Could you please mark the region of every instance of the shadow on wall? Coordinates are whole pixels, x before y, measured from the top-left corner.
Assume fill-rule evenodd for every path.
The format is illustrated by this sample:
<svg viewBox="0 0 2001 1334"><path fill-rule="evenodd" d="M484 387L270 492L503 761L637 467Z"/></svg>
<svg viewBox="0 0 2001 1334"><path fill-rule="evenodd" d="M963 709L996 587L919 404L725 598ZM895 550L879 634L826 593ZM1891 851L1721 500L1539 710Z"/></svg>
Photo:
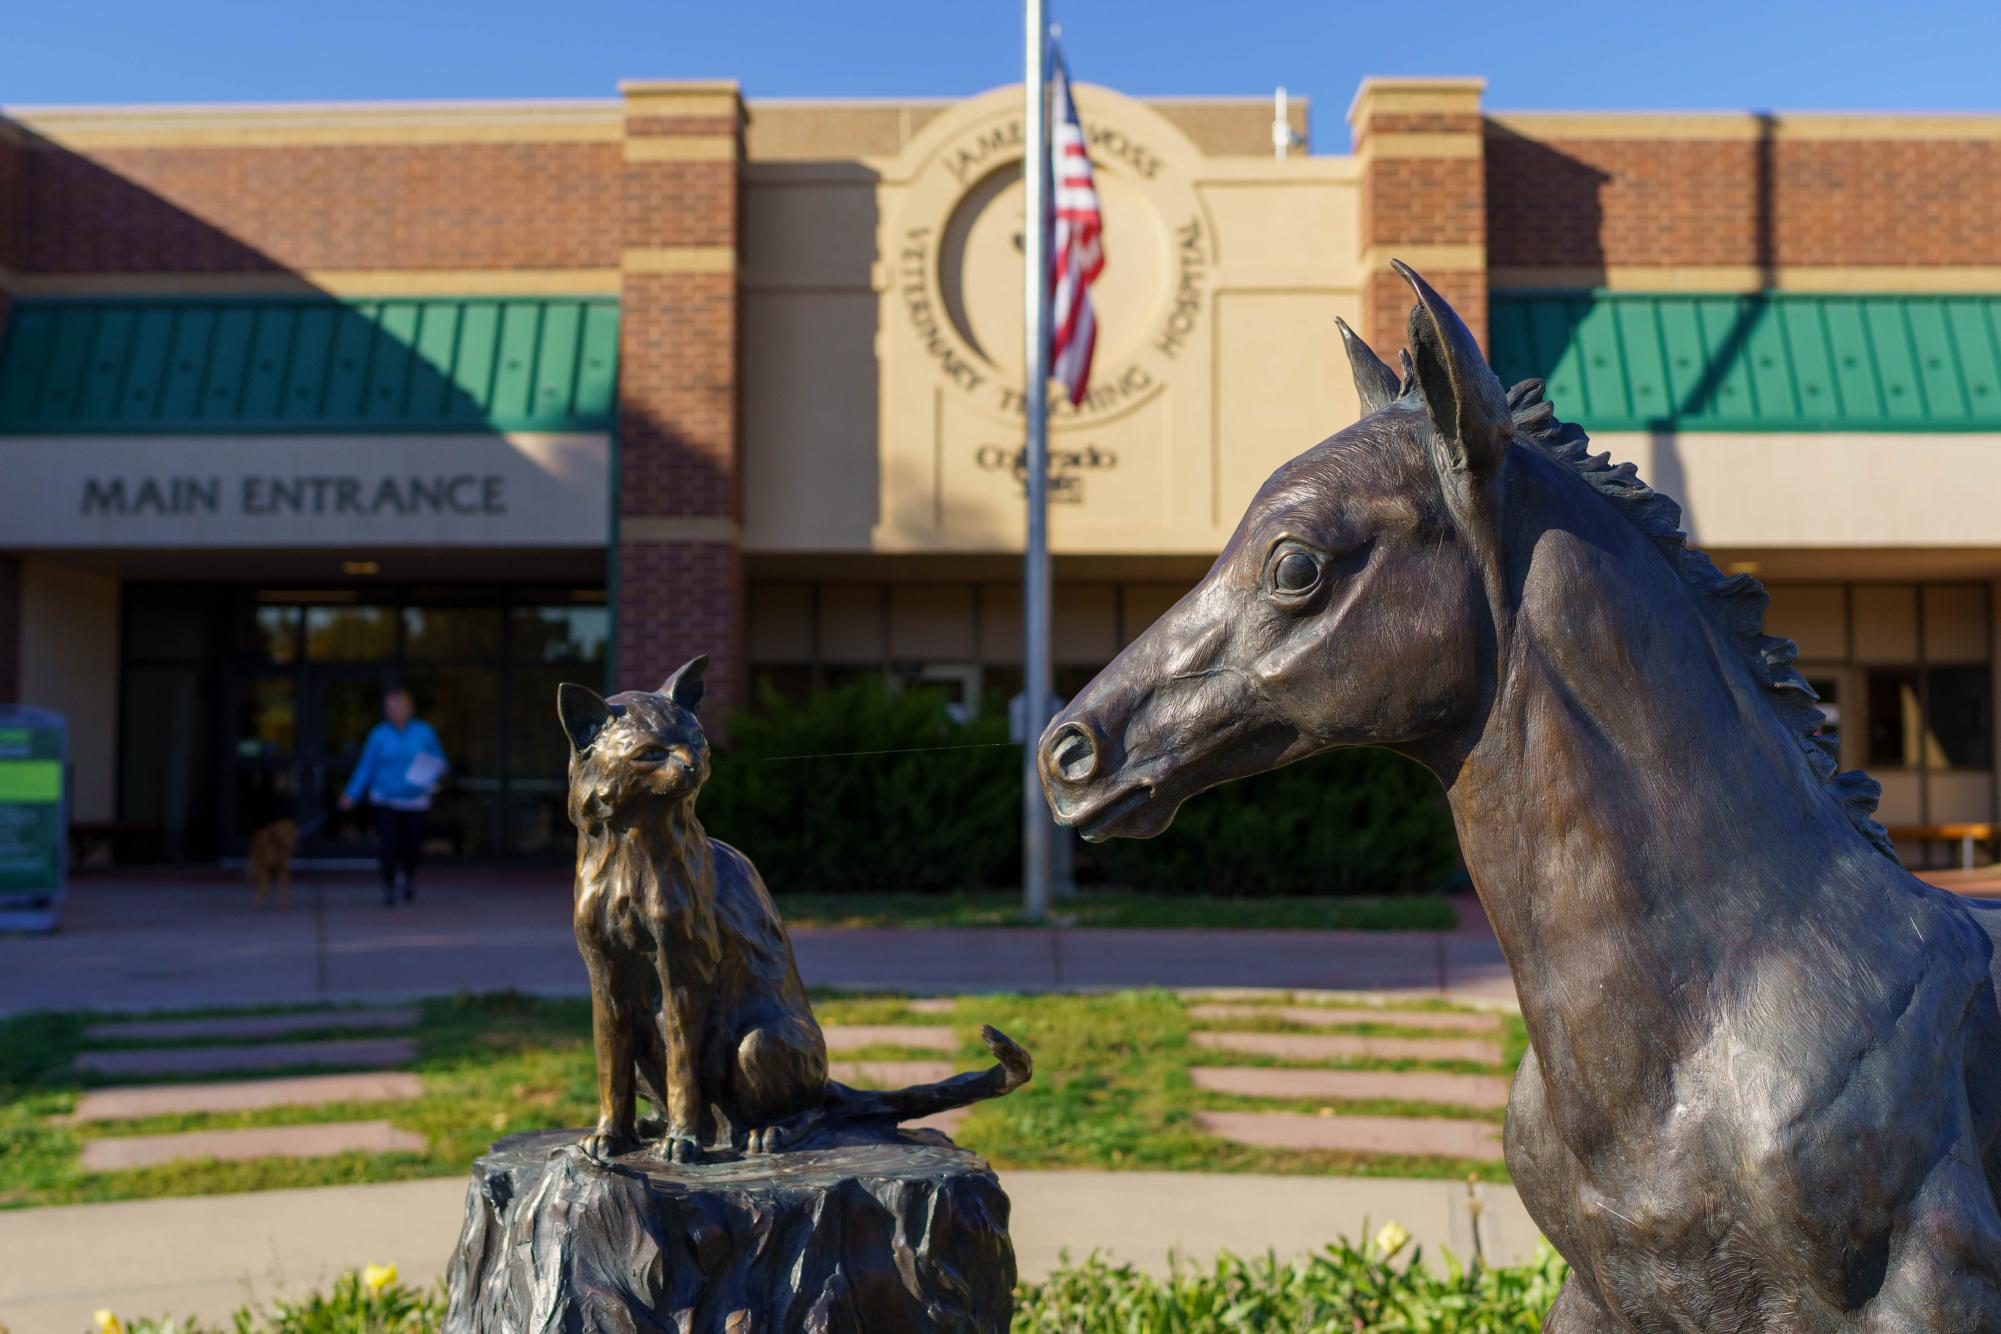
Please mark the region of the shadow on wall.
<svg viewBox="0 0 2001 1334"><path fill-rule="evenodd" d="M1579 297L1606 284L1603 192L1612 176L1551 146L1489 122L1484 137L1489 270L1505 280L1509 270L1560 270L1563 278L1551 291ZM1572 344L1576 328L1589 313L1588 299L1528 304L1491 300L1489 344L1497 373L1506 385L1532 378L1548 379L1556 368L1555 357ZM1534 290L1516 287L1495 292L1528 295Z"/></svg>
<svg viewBox="0 0 2001 1334"><path fill-rule="evenodd" d="M761 158L746 167L743 179L743 280L741 286L741 472L757 482L741 496L746 530L787 547L866 548L881 515L883 382L878 350L885 341L873 272L880 263L896 293L898 319L943 321L948 314L934 309L894 238L882 238L878 198L880 173L861 161ZM928 431L930 419L894 425Z"/></svg>
<svg viewBox="0 0 2001 1334"><path fill-rule="evenodd" d="M313 431L486 432L572 427L581 416L609 420L615 391L618 306L610 300L344 299L151 187L11 123L0 122L0 261L20 278L15 296L0 311L0 436L301 433ZM231 803L222 790L222 700L215 672L192 661L175 667L180 676L118 682L119 708L94 710L103 734L78 750L78 762L118 772L117 819L172 831L219 830L227 841L248 829L222 829ZM0 646L19 640L20 560L0 557ZM132 746L136 726L112 727L119 716L177 720L154 744ZM166 278L233 294L197 297L148 295ZM0 699L22 691L11 655L0 677ZM142 506L143 475L125 478L124 502ZM412 450L412 472L423 472L420 450Z"/></svg>
<svg viewBox="0 0 2001 1334"><path fill-rule="evenodd" d="M1682 527L1699 544L1699 528L1688 508L1687 474L1679 447L1678 423L1710 409L1719 399L1739 391L1726 380L1748 354L1752 333L1769 313L1769 294L1776 288L1777 268L1774 210L1776 120L1772 113L1757 113L1752 164L1752 262L1756 271L1755 290L1736 304L1728 326L1718 331L1703 330L1703 363L1684 391L1676 395L1671 417L1648 424L1652 452L1650 485L1683 505Z"/></svg>
<svg viewBox="0 0 2001 1334"><path fill-rule="evenodd" d="M609 299L338 298L287 265L144 185L51 141L7 124L15 134L12 175L20 185L11 256L22 289L4 327L4 378L0 378L0 433L76 430L410 430L601 429L612 411L617 361L617 303ZM162 279L228 293L211 297L150 296Z"/></svg>
<svg viewBox="0 0 2001 1334"><path fill-rule="evenodd" d="M1578 299L1501 305L1495 319L1533 320L1536 327L1508 330L1510 336L1496 339L1501 354L1497 368L1505 381L1551 376L1564 353L1576 351L1577 328L1594 310L1587 292L1607 286L1608 270L1603 243L1603 192L1611 176L1548 145L1491 125L1487 137L1491 264L1496 268L1563 268L1566 272L1561 291ZM1677 425L1690 417L1730 405L1722 401L1740 390L1729 380L1748 353L1752 334L1769 313L1768 293L1776 287L1775 172L1775 117L1759 112L1751 148L1751 266L1756 270L1754 291L1733 303L1729 321L1718 328L1702 328L1700 362L1671 368L1677 386L1663 415L1647 422L1652 454L1647 480L1659 490L1682 501L1686 493L1686 474L1678 446ZM1513 183L1517 177L1537 183L1533 198ZM1617 375L1625 368L1600 367Z"/></svg>

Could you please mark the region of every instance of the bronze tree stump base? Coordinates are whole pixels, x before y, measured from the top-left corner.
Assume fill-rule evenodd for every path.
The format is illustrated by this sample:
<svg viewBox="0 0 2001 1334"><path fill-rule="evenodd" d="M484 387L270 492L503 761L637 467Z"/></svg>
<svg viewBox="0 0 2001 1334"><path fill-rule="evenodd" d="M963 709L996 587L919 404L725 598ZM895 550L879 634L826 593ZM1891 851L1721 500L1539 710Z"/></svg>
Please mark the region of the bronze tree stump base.
<svg viewBox="0 0 2001 1334"><path fill-rule="evenodd" d="M682 1166L664 1163L645 1151L599 1163L576 1148L581 1130L541 1132L503 1138L473 1165L463 1234L449 1268L446 1334L542 1334L546 1331L772 1332L1007 1331L1017 1268L1007 1230L1009 1203L986 1161L933 1132L850 1124L823 1132L786 1153Z"/></svg>

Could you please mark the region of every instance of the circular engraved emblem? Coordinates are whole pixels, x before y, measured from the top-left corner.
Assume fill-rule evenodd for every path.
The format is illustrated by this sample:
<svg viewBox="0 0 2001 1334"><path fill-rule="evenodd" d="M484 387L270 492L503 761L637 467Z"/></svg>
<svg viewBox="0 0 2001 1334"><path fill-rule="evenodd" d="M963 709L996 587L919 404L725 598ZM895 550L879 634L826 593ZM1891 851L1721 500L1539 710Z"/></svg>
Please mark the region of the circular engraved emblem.
<svg viewBox="0 0 2001 1334"><path fill-rule="evenodd" d="M1023 416L1023 327L1022 268L1026 226L1020 115L996 113L961 132L927 161L914 179L894 238L893 275L897 310L920 341L932 369L975 410L1001 421ZM1087 395L1075 405L1053 384L1050 416L1053 426L1107 422L1130 412L1158 395L1203 318L1213 257L1210 228L1191 185L1139 135L1088 114L1083 119L1104 222L1105 269L1090 291L1099 332Z"/></svg>

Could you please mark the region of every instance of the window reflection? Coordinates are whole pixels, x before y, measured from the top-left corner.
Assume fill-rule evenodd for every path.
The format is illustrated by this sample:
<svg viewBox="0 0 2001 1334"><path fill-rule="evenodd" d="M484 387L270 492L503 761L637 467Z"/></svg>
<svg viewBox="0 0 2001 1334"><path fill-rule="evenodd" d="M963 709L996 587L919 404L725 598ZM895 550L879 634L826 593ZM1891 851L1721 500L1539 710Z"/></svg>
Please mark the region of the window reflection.
<svg viewBox="0 0 2001 1334"><path fill-rule="evenodd" d="M316 606L305 608L306 657L311 660L360 662L384 660L395 656L397 617L391 608L376 606Z"/></svg>

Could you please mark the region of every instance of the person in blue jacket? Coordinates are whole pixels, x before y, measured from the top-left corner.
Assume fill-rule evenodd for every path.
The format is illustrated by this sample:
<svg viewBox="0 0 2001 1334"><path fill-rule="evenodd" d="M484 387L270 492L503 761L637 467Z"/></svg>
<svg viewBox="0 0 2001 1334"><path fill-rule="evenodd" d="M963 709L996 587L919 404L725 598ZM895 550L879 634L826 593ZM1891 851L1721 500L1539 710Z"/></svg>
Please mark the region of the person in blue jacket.
<svg viewBox="0 0 2001 1334"><path fill-rule="evenodd" d="M339 804L342 810L353 809L363 798L374 808L380 844L380 861L385 906L393 906L399 891L407 904L414 899L414 878L431 798L448 767L438 736L431 726L415 716L414 702L407 690L399 686L388 689L383 700L384 720L372 728Z"/></svg>

